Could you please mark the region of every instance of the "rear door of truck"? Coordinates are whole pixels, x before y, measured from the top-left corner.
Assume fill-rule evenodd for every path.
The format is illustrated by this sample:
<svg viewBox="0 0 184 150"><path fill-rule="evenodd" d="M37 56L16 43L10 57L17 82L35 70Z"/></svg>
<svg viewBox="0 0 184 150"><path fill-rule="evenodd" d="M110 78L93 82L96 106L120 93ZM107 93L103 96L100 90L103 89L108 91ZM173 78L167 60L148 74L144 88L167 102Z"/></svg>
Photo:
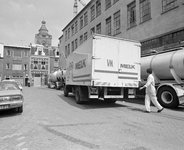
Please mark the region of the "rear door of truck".
<svg viewBox="0 0 184 150"><path fill-rule="evenodd" d="M94 82L93 84L96 86L101 86L105 87L110 86L117 86L118 82L117 77L118 79L118 52L118 41L110 38L104 37L98 37L98 36L93 39L93 57L92 74L92 78Z"/></svg>
<svg viewBox="0 0 184 150"><path fill-rule="evenodd" d="M118 84L123 86L124 87L128 87L133 88L138 87L138 83L140 80L140 60L141 62L140 53L140 44L136 42L123 40L119 42L119 50L118 61L119 65L118 72Z"/></svg>

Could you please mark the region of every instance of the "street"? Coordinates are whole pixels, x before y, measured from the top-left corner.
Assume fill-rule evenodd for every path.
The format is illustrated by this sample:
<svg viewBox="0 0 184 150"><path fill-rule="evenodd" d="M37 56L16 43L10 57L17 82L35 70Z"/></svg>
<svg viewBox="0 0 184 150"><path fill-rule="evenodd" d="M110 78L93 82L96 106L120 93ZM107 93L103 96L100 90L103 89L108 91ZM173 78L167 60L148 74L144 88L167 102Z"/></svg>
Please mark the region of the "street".
<svg viewBox="0 0 184 150"><path fill-rule="evenodd" d="M60 90L50 89L46 87L23 87L24 99L24 110L22 114L18 114L12 110L4 111L0 112L0 150L88 150L92 149L97 150L184 150L184 132L183 128L184 124L184 105L176 109L164 109L161 113L157 113L157 109L153 106L151 107L152 113L144 113L144 107L143 100L130 99L123 101L119 101L114 104L110 104L106 103L101 100L96 100L80 105L76 103L73 95L69 95L69 97L64 97L63 92Z"/></svg>

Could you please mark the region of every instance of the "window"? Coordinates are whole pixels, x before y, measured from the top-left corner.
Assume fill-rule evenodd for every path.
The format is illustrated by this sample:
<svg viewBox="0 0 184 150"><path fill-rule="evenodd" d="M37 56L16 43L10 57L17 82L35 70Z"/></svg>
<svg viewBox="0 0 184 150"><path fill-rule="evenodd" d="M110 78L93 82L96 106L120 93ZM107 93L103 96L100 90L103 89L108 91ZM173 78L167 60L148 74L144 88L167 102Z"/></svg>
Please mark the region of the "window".
<svg viewBox="0 0 184 150"><path fill-rule="evenodd" d="M20 70L21 72L22 68L22 65L20 64L12 64L12 70Z"/></svg>
<svg viewBox="0 0 184 150"><path fill-rule="evenodd" d="M79 32L78 31L78 22L76 20L75 25L75 33Z"/></svg>
<svg viewBox="0 0 184 150"><path fill-rule="evenodd" d="M132 28L132 27L136 26L136 4L134 0L133 2L128 5L127 8L127 12L128 10L127 14L128 16L127 15L128 21L128 28Z"/></svg>
<svg viewBox="0 0 184 150"><path fill-rule="evenodd" d="M83 16L81 16L80 19L80 29L84 28L83 27Z"/></svg>
<svg viewBox="0 0 184 150"><path fill-rule="evenodd" d="M26 64L24 64L24 69L23 67L24 70L28 70L28 65Z"/></svg>
<svg viewBox="0 0 184 150"><path fill-rule="evenodd" d="M72 41L72 53L74 50L74 41Z"/></svg>
<svg viewBox="0 0 184 150"><path fill-rule="evenodd" d="M88 23L88 16L87 12L85 13L84 14L84 25L85 27Z"/></svg>
<svg viewBox="0 0 184 150"><path fill-rule="evenodd" d="M120 0L114 0L114 4L119 1Z"/></svg>
<svg viewBox="0 0 184 150"><path fill-rule="evenodd" d="M101 0L97 0L96 3L96 16L97 18L100 14L101 16Z"/></svg>
<svg viewBox="0 0 184 150"><path fill-rule="evenodd" d="M6 69L9 70L10 68L10 64L8 62L6 65Z"/></svg>
<svg viewBox="0 0 184 150"><path fill-rule="evenodd" d="M121 25L120 18L120 11L119 11L115 13L114 16L114 35L119 34L121 32L120 29Z"/></svg>
<svg viewBox="0 0 184 150"><path fill-rule="evenodd" d="M73 36L75 32L74 31L74 24L72 24L71 28L72 36Z"/></svg>
<svg viewBox="0 0 184 150"><path fill-rule="evenodd" d="M177 0L162 0L162 12L166 12L170 10L171 10L177 6Z"/></svg>
<svg viewBox="0 0 184 150"><path fill-rule="evenodd" d="M111 35L111 17L110 17L106 19L106 35Z"/></svg>
<svg viewBox="0 0 184 150"><path fill-rule="evenodd" d="M91 8L91 21L95 19L95 7L94 4Z"/></svg>
<svg viewBox="0 0 184 150"><path fill-rule="evenodd" d="M34 65L33 69L38 69L38 61L36 60L34 60Z"/></svg>
<svg viewBox="0 0 184 150"><path fill-rule="evenodd" d="M143 22L145 22L151 19L151 11L150 4L150 0L140 0L140 20L141 24Z"/></svg>
<svg viewBox="0 0 184 150"><path fill-rule="evenodd" d="M41 61L41 69L44 70L46 69L46 65L45 61ZM56 61L56 60L55 59L55 61Z"/></svg>
<svg viewBox="0 0 184 150"><path fill-rule="evenodd" d="M111 7L111 0L105 0L105 6L106 10Z"/></svg>
<svg viewBox="0 0 184 150"><path fill-rule="evenodd" d="M85 32L84 35L84 41L86 41L88 37L87 38L88 35L87 34L89 33Z"/></svg>
<svg viewBox="0 0 184 150"><path fill-rule="evenodd" d="M78 41L79 40L75 39L75 49L77 49L78 45Z"/></svg>
<svg viewBox="0 0 184 150"><path fill-rule="evenodd" d="M24 51L24 56L27 57L28 57L28 52L26 51Z"/></svg>
<svg viewBox="0 0 184 150"><path fill-rule="evenodd" d="M92 28L91 29L91 34L95 33L95 27L94 27Z"/></svg>
<svg viewBox="0 0 184 150"><path fill-rule="evenodd" d="M22 51L18 50L15 50L13 54L14 54L15 57L22 57L22 53L21 55Z"/></svg>
<svg viewBox="0 0 184 150"><path fill-rule="evenodd" d="M99 23L96 27L96 32L97 34L101 34L101 23Z"/></svg>
<svg viewBox="0 0 184 150"><path fill-rule="evenodd" d="M68 34L66 29L65 34L65 41L67 41L67 36Z"/></svg>
<svg viewBox="0 0 184 150"><path fill-rule="evenodd" d="M65 47L65 57L67 57L67 44Z"/></svg>
<svg viewBox="0 0 184 150"><path fill-rule="evenodd" d="M38 50L38 55L42 55L42 51Z"/></svg>
<svg viewBox="0 0 184 150"><path fill-rule="evenodd" d="M9 50L7 50L7 56L11 56L11 51Z"/></svg>
<svg viewBox="0 0 184 150"><path fill-rule="evenodd" d="M70 37L70 28L68 28L68 40Z"/></svg>
<svg viewBox="0 0 184 150"><path fill-rule="evenodd" d="M81 35L80 38L80 46L83 42L83 35Z"/></svg>
<svg viewBox="0 0 184 150"><path fill-rule="evenodd" d="M68 51L67 55L71 54L70 53L70 44L68 44L68 49L67 53Z"/></svg>

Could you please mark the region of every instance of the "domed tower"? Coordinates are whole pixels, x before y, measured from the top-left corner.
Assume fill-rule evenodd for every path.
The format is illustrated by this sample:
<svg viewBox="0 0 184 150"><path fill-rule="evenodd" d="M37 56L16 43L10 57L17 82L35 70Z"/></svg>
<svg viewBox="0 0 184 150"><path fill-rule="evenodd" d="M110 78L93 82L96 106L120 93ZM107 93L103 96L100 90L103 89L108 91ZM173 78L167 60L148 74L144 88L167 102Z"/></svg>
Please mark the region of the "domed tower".
<svg viewBox="0 0 184 150"><path fill-rule="evenodd" d="M39 31L39 33L35 35L35 44L39 44L44 46L45 47L50 47L52 43L52 35L49 34L45 24L47 23L43 20L42 22L42 26L41 27L38 31Z"/></svg>

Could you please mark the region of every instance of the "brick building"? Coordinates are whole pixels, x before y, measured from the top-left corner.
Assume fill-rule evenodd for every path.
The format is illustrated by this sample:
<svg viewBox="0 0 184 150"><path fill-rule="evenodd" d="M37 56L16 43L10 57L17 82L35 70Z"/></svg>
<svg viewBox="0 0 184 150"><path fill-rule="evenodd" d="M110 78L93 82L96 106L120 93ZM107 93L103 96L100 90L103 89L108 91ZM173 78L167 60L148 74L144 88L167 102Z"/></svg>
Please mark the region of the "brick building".
<svg viewBox="0 0 184 150"><path fill-rule="evenodd" d="M63 35L60 39L60 53L64 53L66 57L71 53L94 33L102 34L135 40L141 41L142 45L142 55L149 53L153 49L158 51L162 51L170 48L180 46L184 40L184 0L119 0L92 0L63 28Z"/></svg>
<svg viewBox="0 0 184 150"><path fill-rule="evenodd" d="M2 59L3 64L2 69L2 76L1 74L2 79L13 79L18 81L24 85L28 85L27 84L29 73L29 65L30 51L30 47L26 46L22 46L8 45L3 45L3 54L4 52Z"/></svg>

